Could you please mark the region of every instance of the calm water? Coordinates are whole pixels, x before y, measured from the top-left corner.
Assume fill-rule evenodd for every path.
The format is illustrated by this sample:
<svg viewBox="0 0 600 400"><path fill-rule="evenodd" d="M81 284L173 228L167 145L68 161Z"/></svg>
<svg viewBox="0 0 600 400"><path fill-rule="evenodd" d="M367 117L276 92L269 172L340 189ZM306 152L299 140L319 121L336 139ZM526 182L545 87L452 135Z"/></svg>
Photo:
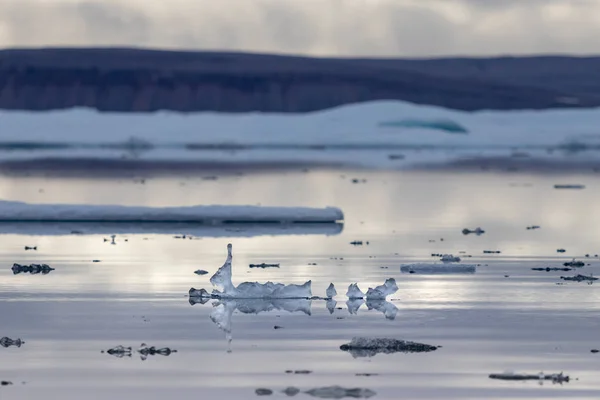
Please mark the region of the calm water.
<svg viewBox="0 0 600 400"><path fill-rule="evenodd" d="M97 227L99 235L44 235L42 229L0 226L3 233L0 249L0 336L19 337L27 342L20 348L0 348L0 380L11 380L15 385L0 388L0 399L58 398L71 399L139 398L160 400L170 395L243 399L254 398L256 387L273 389L272 397L287 398L281 391L291 385L304 391L324 386L363 387L377 392L376 399L498 399L599 398L599 356L589 351L600 346L600 293L597 286L583 283L556 284L566 272L535 272L530 267L559 266L568 259L591 254L583 273L600 274L598 235L600 180L592 175L566 176L507 174L316 171L221 176L218 180L167 176L145 179L91 179L39 177L0 178L1 198L41 203L59 202L138 205L255 204L279 206L338 206L347 216L343 228L313 227L310 235L286 235L303 232L235 227L232 231L174 228L118 234L115 246L102 240L110 235L110 227ZM234 246L234 282L250 280L301 283L312 278L314 295L323 295L328 284L334 281L339 291L337 307L331 315L322 301L313 301L308 313L279 311L249 314L237 311L231 316L232 343L209 317L217 304L189 305L188 288L209 288L209 275L194 276L196 268L214 272L224 261L228 241ZM392 337L443 346L437 351L424 354L380 354L370 358L355 358L338 348L355 336ZM396 277L400 290L391 298L398 311L394 320L363 305L355 315L348 312L344 294L349 283L357 281L362 289L382 283L386 277ZM473 256L465 261L481 264L474 275L409 275L400 273L401 263L433 260L430 253L462 253ZM563 371L576 380L564 384L494 381L487 375L508 370L534 373ZM142 343L179 350L169 356L118 358L100 352L117 345L138 347ZM56 269L47 275L12 274L11 263L48 263ZM281 263L280 269L250 270L248 263ZM556 183L586 184L586 190L554 190ZM481 236L462 236L461 229L481 226L487 232ZM190 240L173 237L189 232L208 235ZM308 375L285 374L285 370L312 370ZM353 240L369 241L369 245L351 246ZM501 250L502 254L484 255L482 250ZM541 225L540 230L525 230L528 225ZM38 251L24 251L25 246L38 246ZM296 398L311 398L302 392Z"/></svg>

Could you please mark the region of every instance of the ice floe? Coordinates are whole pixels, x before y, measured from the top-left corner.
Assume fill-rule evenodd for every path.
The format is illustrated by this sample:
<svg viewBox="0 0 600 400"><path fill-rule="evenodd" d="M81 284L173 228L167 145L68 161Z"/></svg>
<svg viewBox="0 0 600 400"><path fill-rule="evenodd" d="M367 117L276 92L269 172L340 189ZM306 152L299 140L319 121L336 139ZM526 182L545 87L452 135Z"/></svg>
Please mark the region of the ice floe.
<svg viewBox="0 0 600 400"><path fill-rule="evenodd" d="M380 338L354 337L351 342L341 345L340 349L351 353L354 358L363 357L372 357L379 353L389 354L398 352L407 353L414 353L429 352L437 350L439 346L434 346L426 344L408 341L389 338Z"/></svg>
<svg viewBox="0 0 600 400"><path fill-rule="evenodd" d="M417 263L413 264L407 264L400 267L401 272L413 274L472 274L476 272L476 265L472 264L444 263Z"/></svg>
<svg viewBox="0 0 600 400"><path fill-rule="evenodd" d="M564 375L563 372L559 373L547 374L541 372L537 374L532 374L509 372L490 374L489 377L491 379L508 380L536 380L541 381L548 380L554 383L558 383L569 382L571 378L567 375Z"/></svg>
<svg viewBox="0 0 600 400"><path fill-rule="evenodd" d="M323 208L288 207L234 206L215 205L180 207L146 207L111 205L44 204L35 204L20 202L0 201L0 221L7 222L80 222L192 222L209 224L228 223L324 223L329 222L334 223L344 219L341 209L331 207Z"/></svg>

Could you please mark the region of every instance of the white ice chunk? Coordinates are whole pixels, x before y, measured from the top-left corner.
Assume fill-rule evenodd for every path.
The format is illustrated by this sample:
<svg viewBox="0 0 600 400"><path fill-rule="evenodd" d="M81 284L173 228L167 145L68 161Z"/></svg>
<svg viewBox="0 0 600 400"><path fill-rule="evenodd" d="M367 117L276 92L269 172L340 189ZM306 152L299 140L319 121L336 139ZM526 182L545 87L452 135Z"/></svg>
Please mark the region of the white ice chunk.
<svg viewBox="0 0 600 400"><path fill-rule="evenodd" d="M365 298L365 294L360 290L357 284L358 283L353 283L349 285L346 295L349 299L361 299Z"/></svg>
<svg viewBox="0 0 600 400"><path fill-rule="evenodd" d="M337 292L333 283L330 283L330 284L326 290L326 296L329 300L337 295Z"/></svg>
<svg viewBox="0 0 600 400"><path fill-rule="evenodd" d="M264 283L252 282L243 282L236 287L232 282L232 245L228 244L227 248L228 252L227 258L224 264L210 279L211 284L216 287L210 296L214 298L227 299L306 299L312 297L312 283L310 280L301 285L293 284L286 285L279 283L268 282ZM199 290L192 288L189 293L192 296L202 297L207 295L206 290L202 289Z"/></svg>
<svg viewBox="0 0 600 400"><path fill-rule="evenodd" d="M166 222L229 223L264 223L281 222L285 223L306 222L334 222L343 220L343 214L340 209L331 207L323 208L243 206L227 206L215 205L183 207L141 207L113 205L40 204L32 204L20 202L0 201L0 221L44 222Z"/></svg>
<svg viewBox="0 0 600 400"><path fill-rule="evenodd" d="M472 273L476 273L476 265L469 264L437 263L419 263L415 264L409 264L401 266L401 272L405 273L424 274L441 274Z"/></svg>
<svg viewBox="0 0 600 400"><path fill-rule="evenodd" d="M383 285L378 286L375 288L369 288L366 294L366 299L379 300L386 300L387 296L388 296L398 291L398 287L394 278L388 278Z"/></svg>

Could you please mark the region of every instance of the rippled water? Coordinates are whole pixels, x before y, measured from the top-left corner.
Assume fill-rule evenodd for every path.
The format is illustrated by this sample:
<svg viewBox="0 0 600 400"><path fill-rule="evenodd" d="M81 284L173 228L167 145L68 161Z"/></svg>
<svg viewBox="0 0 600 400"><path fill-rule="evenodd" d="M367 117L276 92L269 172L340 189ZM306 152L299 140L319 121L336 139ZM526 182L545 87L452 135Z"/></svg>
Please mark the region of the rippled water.
<svg viewBox="0 0 600 400"><path fill-rule="evenodd" d="M291 385L304 391L323 386L363 387L377 392L375 399L497 399L598 398L600 387L597 374L600 357L589 350L600 347L600 296L597 285L581 283L556 284L566 272L536 272L531 267L559 266L570 258L591 255L581 273L600 275L597 237L600 215L595 212L600 182L594 175L566 176L507 174L318 171L224 175L215 180L181 176L165 176L145 179L28 177L0 178L1 198L41 203L62 202L145 205L256 204L279 206L338 206L347 216L343 228L310 230L309 235L287 235L286 231L239 226L232 230L198 230L182 227L117 234L115 246L109 243L110 228L98 227L98 235L44 235L42 230L0 225L3 234L0 249L0 335L25 340L23 347L0 348L0 380L11 380L15 385L0 388L0 399L54 398L77 399L133 398L160 399L170 396L212 396L221 399L253 399L256 388L272 388L274 397L286 398L280 391ZM195 276L193 270L215 271L224 261L228 241L234 245L234 281L255 280L300 283L312 278L314 295L322 295L331 281L338 287L338 307L331 315L322 301L312 301L311 314L278 311L255 314L233 313L231 344L209 317L214 303L190 305L187 294L190 287L209 288L209 275ZM382 283L387 276L397 278L399 289L391 302L399 309L394 321L363 305L355 316L348 312L343 295L348 284L357 281L362 289ZM355 336L390 337L443 346L432 353L379 355L369 358L355 358L338 348ZM400 273L400 264L432 260L431 253L461 253L466 261L481 264L474 275L421 275ZM563 371L576 380L564 384L494 381L487 375L508 370L551 373ZM179 350L169 356L118 358L100 352L117 345L138 347L142 343ZM46 275L12 274L11 263L48 263L57 269ZM556 183L586 184L585 190L554 190ZM248 269L250 263L281 263L280 269ZM487 231L482 236L463 235L460 230L480 226ZM209 236L178 240L173 236L193 232ZM311 375L286 374L285 370L312 370ZM354 239L370 242L361 246L349 245ZM482 250L500 250L502 254L484 255ZM528 225L541 225L540 230L525 230ZM25 246L38 246L38 251L24 251ZM296 398L311 398L302 392Z"/></svg>

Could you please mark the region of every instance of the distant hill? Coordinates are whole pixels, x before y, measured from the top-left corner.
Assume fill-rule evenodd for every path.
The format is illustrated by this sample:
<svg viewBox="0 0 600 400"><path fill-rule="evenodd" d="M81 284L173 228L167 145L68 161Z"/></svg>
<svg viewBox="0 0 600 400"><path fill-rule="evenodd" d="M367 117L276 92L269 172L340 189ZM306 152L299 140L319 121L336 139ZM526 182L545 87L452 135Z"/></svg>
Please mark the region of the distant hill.
<svg viewBox="0 0 600 400"><path fill-rule="evenodd" d="M491 109L499 110L544 109L562 107L600 107L600 57L572 57L554 56L530 57L418 59L334 59L238 53L168 51L120 48L85 48L49 49L14 49L0 51L0 109L27 110L39 111L77 107L90 107L101 111L146 112L169 110L184 112L210 111L231 112L247 112L251 111L297 113L316 111L351 103L379 100L398 100L468 111Z"/></svg>

